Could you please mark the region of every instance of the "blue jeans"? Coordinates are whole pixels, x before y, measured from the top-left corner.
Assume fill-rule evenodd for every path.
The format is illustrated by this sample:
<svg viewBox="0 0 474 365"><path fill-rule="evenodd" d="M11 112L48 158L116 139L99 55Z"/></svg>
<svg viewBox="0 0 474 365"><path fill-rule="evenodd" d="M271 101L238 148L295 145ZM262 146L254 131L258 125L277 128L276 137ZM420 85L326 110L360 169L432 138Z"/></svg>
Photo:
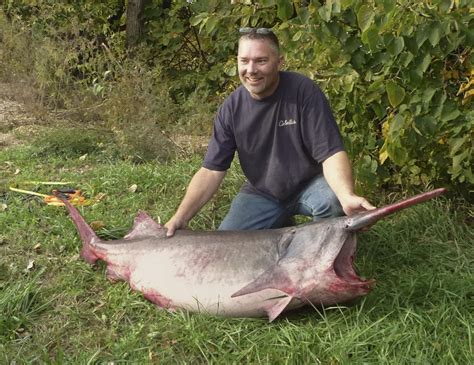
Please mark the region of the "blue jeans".
<svg viewBox="0 0 474 365"><path fill-rule="evenodd" d="M298 214L312 217L313 221L317 221L323 218L327 218L344 215L342 208L337 198L321 173L315 178L298 194L293 198L287 201L281 202L275 201L260 195L239 192L232 203L229 211L220 225L218 230L250 230L274 228L279 228L286 225L291 221L291 217Z"/></svg>

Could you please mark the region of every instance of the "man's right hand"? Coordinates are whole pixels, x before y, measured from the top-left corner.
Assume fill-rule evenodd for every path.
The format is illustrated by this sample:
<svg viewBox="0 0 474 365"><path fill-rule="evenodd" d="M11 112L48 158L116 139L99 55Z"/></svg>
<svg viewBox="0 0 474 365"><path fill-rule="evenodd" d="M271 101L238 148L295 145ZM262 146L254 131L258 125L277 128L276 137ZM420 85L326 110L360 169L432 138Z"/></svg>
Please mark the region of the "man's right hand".
<svg viewBox="0 0 474 365"><path fill-rule="evenodd" d="M187 226L187 222L178 218L174 216L164 225L164 226L166 230L166 237L172 237L177 229L185 229Z"/></svg>
<svg viewBox="0 0 474 365"><path fill-rule="evenodd" d="M172 237L177 229L181 229L186 228L188 222L211 198L217 190L223 179L226 173L225 171L214 171L201 167L193 177L186 191L185 196L173 217L164 225L167 230L166 235L168 237Z"/></svg>

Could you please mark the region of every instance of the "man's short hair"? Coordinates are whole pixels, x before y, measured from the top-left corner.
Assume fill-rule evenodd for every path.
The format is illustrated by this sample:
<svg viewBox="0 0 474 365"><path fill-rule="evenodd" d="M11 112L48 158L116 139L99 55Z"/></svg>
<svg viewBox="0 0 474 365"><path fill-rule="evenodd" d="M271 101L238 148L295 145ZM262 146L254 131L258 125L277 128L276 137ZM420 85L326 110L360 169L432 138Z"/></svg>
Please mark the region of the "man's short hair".
<svg viewBox="0 0 474 365"><path fill-rule="evenodd" d="M239 41L243 39L258 40L268 40L277 52L278 55L280 52L279 41L277 37L271 29L265 28L240 28L239 30L240 36Z"/></svg>

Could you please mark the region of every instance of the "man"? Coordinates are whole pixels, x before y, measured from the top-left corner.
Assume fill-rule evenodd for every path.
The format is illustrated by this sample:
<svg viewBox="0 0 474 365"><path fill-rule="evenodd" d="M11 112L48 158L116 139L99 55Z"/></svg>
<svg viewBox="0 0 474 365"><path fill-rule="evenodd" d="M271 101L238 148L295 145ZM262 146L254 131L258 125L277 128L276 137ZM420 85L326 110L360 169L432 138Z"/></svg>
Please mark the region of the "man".
<svg viewBox="0 0 474 365"><path fill-rule="evenodd" d="M168 236L172 236L176 229L186 228L188 222L211 198L219 187L237 150L243 172L248 180L233 201L229 212L220 225L220 230L277 228L286 224L294 214L312 215L313 220L345 214L349 215L374 208L366 199L355 194L351 166L335 121L324 95L310 79L296 73L280 71L284 59L280 53L278 39L272 31L264 28L242 28L240 34L237 61L241 85L224 102L219 109L215 118L213 134L202 166L192 179L188 187L184 198L173 217L165 224Z"/></svg>

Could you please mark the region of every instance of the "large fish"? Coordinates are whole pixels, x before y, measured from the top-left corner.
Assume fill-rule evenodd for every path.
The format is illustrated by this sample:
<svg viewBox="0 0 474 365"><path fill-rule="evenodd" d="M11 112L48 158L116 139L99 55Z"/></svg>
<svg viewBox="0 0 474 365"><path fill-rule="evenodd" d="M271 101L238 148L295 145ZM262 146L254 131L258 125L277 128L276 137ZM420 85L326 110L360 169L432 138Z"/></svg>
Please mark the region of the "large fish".
<svg viewBox="0 0 474 365"><path fill-rule="evenodd" d="M294 227L255 231L204 231L178 230L173 237L167 239L164 227L156 222L144 212L138 212L133 228L123 239L108 241L101 240L83 218L75 207L63 199L78 230L83 243L81 255L88 262L92 264L99 260L107 262L107 275L110 279L128 281L132 289L142 292L146 298L160 307L172 310L179 308L192 311L232 317L254 317L267 316L271 322L284 311L311 303L315 305L329 305L344 302L366 294L371 290L374 280L363 280L354 272L353 264L356 248L356 232L373 224L380 219L399 210L435 197L443 193L446 189L436 189L385 207L348 217L333 218Z"/></svg>

